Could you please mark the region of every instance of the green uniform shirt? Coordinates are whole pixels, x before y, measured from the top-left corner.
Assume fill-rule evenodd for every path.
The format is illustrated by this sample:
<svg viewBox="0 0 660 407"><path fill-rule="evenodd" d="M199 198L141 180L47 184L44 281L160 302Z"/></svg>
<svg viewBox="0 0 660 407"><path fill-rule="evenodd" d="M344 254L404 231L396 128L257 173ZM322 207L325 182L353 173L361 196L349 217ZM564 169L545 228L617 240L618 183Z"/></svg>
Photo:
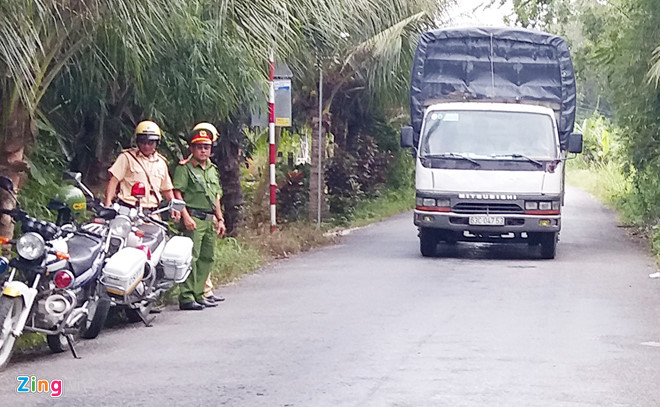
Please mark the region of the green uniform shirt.
<svg viewBox="0 0 660 407"><path fill-rule="evenodd" d="M192 158L179 164L176 168L174 173L173 182L174 189L179 190L182 194L187 207L207 211L213 210L211 203L216 203L216 196L220 196L222 192L219 180L219 175L217 167L208 159L204 168Z"/></svg>

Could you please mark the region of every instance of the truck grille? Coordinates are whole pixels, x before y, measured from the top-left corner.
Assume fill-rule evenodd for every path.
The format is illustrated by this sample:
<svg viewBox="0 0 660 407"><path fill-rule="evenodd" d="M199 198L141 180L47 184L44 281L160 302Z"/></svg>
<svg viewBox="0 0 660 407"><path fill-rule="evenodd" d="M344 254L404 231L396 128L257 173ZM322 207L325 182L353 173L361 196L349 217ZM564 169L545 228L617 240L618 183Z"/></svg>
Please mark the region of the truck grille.
<svg viewBox="0 0 660 407"><path fill-rule="evenodd" d="M490 203L476 202L474 203L458 203L452 207L452 211L456 213L466 213L464 214L483 213L495 214L500 213L523 213L523 209L518 204L502 203Z"/></svg>

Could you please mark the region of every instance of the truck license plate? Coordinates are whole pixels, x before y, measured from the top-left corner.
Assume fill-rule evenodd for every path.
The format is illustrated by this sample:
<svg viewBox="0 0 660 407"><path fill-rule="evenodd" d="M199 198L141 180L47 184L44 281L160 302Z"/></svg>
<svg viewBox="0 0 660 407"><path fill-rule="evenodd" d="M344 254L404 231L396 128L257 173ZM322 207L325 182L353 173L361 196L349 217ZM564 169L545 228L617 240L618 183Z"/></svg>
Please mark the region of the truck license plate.
<svg viewBox="0 0 660 407"><path fill-rule="evenodd" d="M505 224L503 216L476 215L469 217L469 225L476 225L501 226Z"/></svg>

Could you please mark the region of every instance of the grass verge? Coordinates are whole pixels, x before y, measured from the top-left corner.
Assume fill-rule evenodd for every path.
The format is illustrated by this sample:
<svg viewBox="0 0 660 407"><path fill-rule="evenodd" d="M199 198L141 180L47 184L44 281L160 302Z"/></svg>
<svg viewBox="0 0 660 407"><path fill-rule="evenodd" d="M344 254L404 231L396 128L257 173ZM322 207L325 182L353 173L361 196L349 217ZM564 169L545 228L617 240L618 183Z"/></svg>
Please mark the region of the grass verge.
<svg viewBox="0 0 660 407"><path fill-rule="evenodd" d="M567 182L593 195L599 202L616 211L620 222L625 226L629 227L630 233L634 238L642 240L649 248L655 257L656 266L660 266L660 228L654 225L646 223L640 215L636 198L632 191L632 177L624 175L616 165L610 164L587 169L568 166L567 177Z"/></svg>

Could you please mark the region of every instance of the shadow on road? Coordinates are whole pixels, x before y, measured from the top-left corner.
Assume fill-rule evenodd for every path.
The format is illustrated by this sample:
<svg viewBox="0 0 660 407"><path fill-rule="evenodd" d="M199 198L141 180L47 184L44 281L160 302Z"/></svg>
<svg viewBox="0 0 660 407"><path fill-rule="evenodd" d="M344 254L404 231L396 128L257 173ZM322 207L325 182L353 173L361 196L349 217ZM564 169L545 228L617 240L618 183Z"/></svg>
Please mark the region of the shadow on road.
<svg viewBox="0 0 660 407"><path fill-rule="evenodd" d="M448 258L478 260L536 260L543 261L540 256L540 246L530 246L525 243L520 244L484 243L459 242L452 244L440 243L437 248L435 258Z"/></svg>

